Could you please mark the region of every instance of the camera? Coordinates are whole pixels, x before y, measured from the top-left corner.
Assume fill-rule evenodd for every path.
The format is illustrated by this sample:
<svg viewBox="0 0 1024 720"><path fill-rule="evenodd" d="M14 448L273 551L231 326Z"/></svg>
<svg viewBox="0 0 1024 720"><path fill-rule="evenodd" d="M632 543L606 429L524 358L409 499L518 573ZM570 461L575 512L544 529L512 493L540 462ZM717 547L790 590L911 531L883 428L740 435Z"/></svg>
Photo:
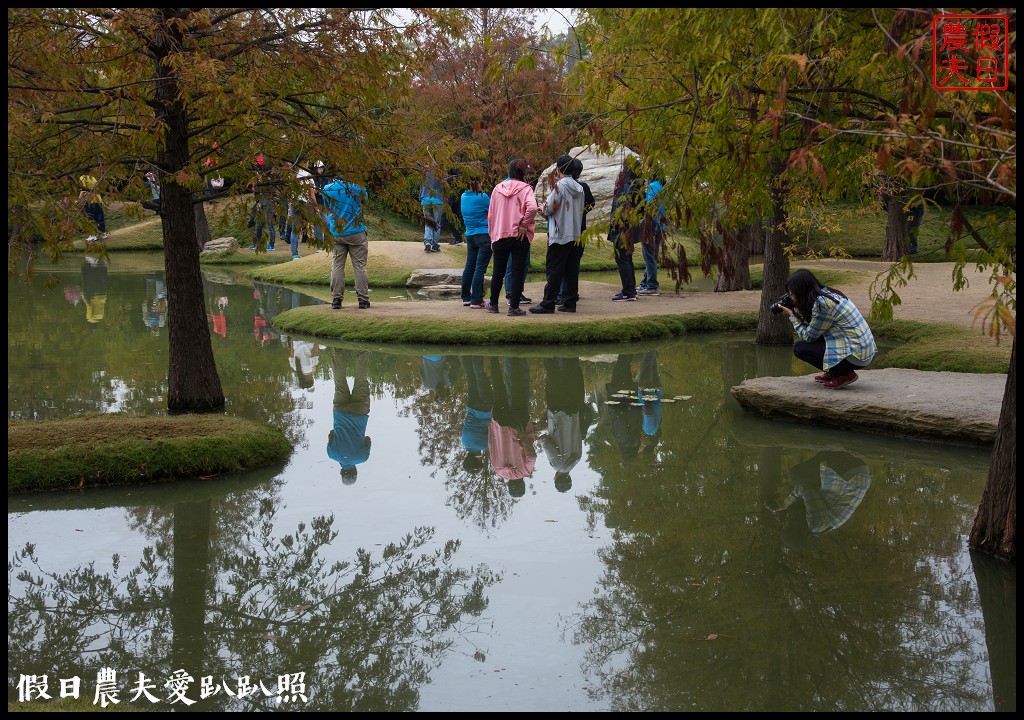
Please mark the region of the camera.
<svg viewBox="0 0 1024 720"><path fill-rule="evenodd" d="M794 302L788 294L786 294L769 307L771 312L776 315L781 313L783 307L793 310L795 306Z"/></svg>

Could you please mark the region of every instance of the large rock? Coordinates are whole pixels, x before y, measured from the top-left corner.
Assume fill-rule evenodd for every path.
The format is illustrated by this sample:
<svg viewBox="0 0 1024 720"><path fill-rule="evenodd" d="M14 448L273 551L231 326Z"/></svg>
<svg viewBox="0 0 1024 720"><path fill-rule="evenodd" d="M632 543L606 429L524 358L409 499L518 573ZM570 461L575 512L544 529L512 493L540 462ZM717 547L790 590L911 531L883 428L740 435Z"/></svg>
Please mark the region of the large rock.
<svg viewBox="0 0 1024 720"><path fill-rule="evenodd" d="M973 374L942 372L928 372L906 369L859 370L857 383L838 390L826 389L809 375L797 377L763 377L747 380L731 389L731 393L743 407L766 416L787 417L819 425L894 435L991 446L995 439L1006 380L1006 374Z"/></svg>
<svg viewBox="0 0 1024 720"><path fill-rule="evenodd" d="M614 185L620 171L623 160L627 155L638 156L635 152L624 146L612 142L608 153L600 153L594 145L573 147L567 154L582 161L583 167L580 179L588 184L595 198L595 208L587 216L588 226L607 218L610 213ZM541 172L537 185L536 194L539 203L543 203L547 195L546 176L556 167L553 162Z"/></svg>
<svg viewBox="0 0 1024 720"><path fill-rule="evenodd" d="M239 244L235 238L230 236L213 239L206 242L201 252L201 256L208 256L212 255L225 254L239 250Z"/></svg>

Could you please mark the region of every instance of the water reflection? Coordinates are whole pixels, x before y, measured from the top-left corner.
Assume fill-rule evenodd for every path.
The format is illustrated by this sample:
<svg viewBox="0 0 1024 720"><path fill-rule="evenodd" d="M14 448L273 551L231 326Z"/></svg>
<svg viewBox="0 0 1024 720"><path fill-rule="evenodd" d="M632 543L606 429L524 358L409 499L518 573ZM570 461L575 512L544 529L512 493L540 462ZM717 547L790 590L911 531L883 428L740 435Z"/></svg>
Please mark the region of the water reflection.
<svg viewBox="0 0 1024 720"><path fill-rule="evenodd" d="M342 348L334 348L332 354L333 376L335 385L333 406L334 410L334 423L329 435L327 455L340 464L342 482L348 486L357 480L357 466L370 458L371 438L365 435L370 411L370 393L368 377L368 357L366 352L355 352L355 371L353 385L349 386L347 372L350 352Z"/></svg>
<svg viewBox="0 0 1024 720"><path fill-rule="evenodd" d="M764 485L766 506L780 517L780 536L786 545L795 549L803 547L812 537L819 536L837 529L848 521L863 500L871 483L871 473L864 460L854 455L842 451L826 450L794 465L789 472L790 491L780 499L775 487Z"/></svg>
<svg viewBox="0 0 1024 720"><path fill-rule="evenodd" d="M547 405L547 425L541 437L541 441L549 463L554 470L554 484L557 491L566 492L572 488L571 472L583 457L583 441L594 419L595 414L592 406L585 396L583 369L579 357L561 358L545 358L545 398Z"/></svg>
<svg viewBox="0 0 1024 720"><path fill-rule="evenodd" d="M472 631L486 605L485 590L498 579L484 567L462 567L454 560L460 544L452 539L433 550L434 529L415 527L379 552L361 549L348 560L331 560L327 550L339 535L333 515L315 516L284 535L276 535L272 481L243 489L242 493L262 498L249 512L237 513L245 498L211 497L173 504L165 529L142 549L142 559L133 567L115 558L110 572L97 572L91 562L53 573L51 560L30 546L14 552L9 565L9 674L48 676L54 688L60 677L80 676L91 695L91 682L102 668L113 668L126 684L142 676L154 680L154 700L138 699L129 704L137 709L166 709L172 700L163 690L164 680L183 670L189 679L186 696L193 711L276 710L280 678L301 675L307 699L293 708L310 711L411 711L419 708L419 690L449 650L456 635ZM263 684L273 695L212 692L244 677ZM217 538L223 524L233 523L230 545ZM127 686L119 699L128 706Z"/></svg>
<svg viewBox="0 0 1024 720"><path fill-rule="evenodd" d="M749 335L708 336L626 346L525 348L373 347L276 334L266 316L318 299L218 272L204 277L214 349L230 412L284 428L296 447L288 463L259 476L9 499L9 546L34 545L43 592L10 572L9 689L21 673L97 668L102 647L111 663L163 673L202 657L194 673L263 676L304 671L321 709L522 710L987 710L1015 708L1015 574L972 560L965 542L986 477L990 452L753 417L740 409L728 390L746 377L794 372L791 350L756 346ZM167 334L139 321L139 308L152 308L160 270L118 271L119 256L109 266L102 330L89 332L71 288L82 290L81 267L41 267L34 283L9 282L9 419L65 417L94 412L164 413ZM67 594L54 608L73 608L72 588L97 601L80 620L33 615L42 596ZM500 570L503 579L473 593L476 568ZM785 521L802 523L800 551L780 538ZM420 622L435 616L452 625L428 636ZM210 699L215 709L240 704L222 696ZM346 466L357 470L358 482L344 486ZM413 623L405 612L415 606L426 613Z"/></svg>
<svg viewBox="0 0 1024 720"><path fill-rule="evenodd" d="M86 255L81 265L81 297L85 306L87 323L91 326L101 322L104 318L108 287L108 270L106 261Z"/></svg>

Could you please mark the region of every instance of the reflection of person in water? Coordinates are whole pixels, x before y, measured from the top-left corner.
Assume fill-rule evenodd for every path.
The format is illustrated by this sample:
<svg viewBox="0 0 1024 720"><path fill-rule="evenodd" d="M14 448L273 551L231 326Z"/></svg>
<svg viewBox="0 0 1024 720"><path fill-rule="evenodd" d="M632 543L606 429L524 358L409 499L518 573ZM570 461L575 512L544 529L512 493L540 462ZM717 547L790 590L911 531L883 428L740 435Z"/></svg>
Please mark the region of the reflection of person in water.
<svg viewBox="0 0 1024 720"><path fill-rule="evenodd" d="M466 412L462 432L462 444L467 454L463 461L463 467L468 472L475 472L483 468L488 450L488 429L492 418L493 402L493 389L484 367L484 358L480 356L462 356L461 360L467 382L468 394Z"/></svg>
<svg viewBox="0 0 1024 720"><path fill-rule="evenodd" d="M213 325L213 331L214 333L226 338L227 334L227 319L225 309L228 304L228 298L225 296L220 296L210 311L209 317Z"/></svg>
<svg viewBox="0 0 1024 720"><path fill-rule="evenodd" d="M586 402L582 367L578 357L565 358L545 358L546 377L545 394L547 406L547 427L542 439L542 444L550 464L555 471L554 482L558 492L567 492L572 486L571 471L582 458L583 440L591 420L590 406Z"/></svg>
<svg viewBox="0 0 1024 720"><path fill-rule="evenodd" d="M503 361L496 357L491 357L491 373L494 392L494 408L488 434L491 461L496 474L507 480L510 494L518 498L525 494L525 478L532 476L535 467L536 453L534 446L534 423L529 419L530 383L528 361L523 357L506 357Z"/></svg>
<svg viewBox="0 0 1024 720"><path fill-rule="evenodd" d="M793 467L789 474L794 486L787 496L771 510L783 514L783 525L779 533L786 544L794 548L802 547L810 537L823 535L840 527L851 517L863 499L871 483L870 471L862 459L843 451L822 451L810 459ZM803 502L803 509L801 513L798 500Z"/></svg>
<svg viewBox="0 0 1024 720"><path fill-rule="evenodd" d="M431 392L441 392L451 384L448 367L448 359L444 356L421 356L421 378L424 384L425 389Z"/></svg>
<svg viewBox="0 0 1024 720"><path fill-rule="evenodd" d="M608 398L611 428L619 447L620 457L624 464L630 464L635 461L641 445L642 424L642 410L640 402L633 397L636 387L632 370L633 354L619 354L614 365L610 382L605 384Z"/></svg>
<svg viewBox="0 0 1024 720"><path fill-rule="evenodd" d="M81 264L82 287L82 296L86 309L86 319L89 326L95 326L104 319L108 287L108 269L106 261L87 255Z"/></svg>
<svg viewBox="0 0 1024 720"><path fill-rule="evenodd" d="M164 281L162 277L149 273L146 277L146 299L142 307L142 317L144 325L149 328L152 335L156 336L160 335L160 329L166 326L167 314L167 295Z"/></svg>
<svg viewBox="0 0 1024 720"><path fill-rule="evenodd" d="M287 343L287 336L282 336L272 327L271 320L281 311L279 294L280 288L274 288L263 283L254 282L254 298L257 306L254 318L254 337L261 346L265 346L275 338L281 338L283 342Z"/></svg>
<svg viewBox="0 0 1024 720"><path fill-rule="evenodd" d="M642 404L642 436L639 448L640 453L651 453L660 441L662 421L662 401L664 390L658 371L657 358L657 352L652 350L647 352L641 357L637 379L639 400Z"/></svg>
<svg viewBox="0 0 1024 720"><path fill-rule="evenodd" d="M318 354L320 349L318 345L308 341L293 339L291 341L291 349L292 353L291 364L296 374L299 387L312 391L314 384L314 373L319 361Z"/></svg>
<svg viewBox="0 0 1024 720"><path fill-rule="evenodd" d="M342 483L349 485L357 480L357 465L368 461L372 440L366 434L370 404L370 394L368 376L368 355L364 352L359 352L356 359L353 386L349 387L347 375L348 358L347 351L336 347L333 352L332 362L335 387L333 406L334 425L328 436L327 456L340 463Z"/></svg>

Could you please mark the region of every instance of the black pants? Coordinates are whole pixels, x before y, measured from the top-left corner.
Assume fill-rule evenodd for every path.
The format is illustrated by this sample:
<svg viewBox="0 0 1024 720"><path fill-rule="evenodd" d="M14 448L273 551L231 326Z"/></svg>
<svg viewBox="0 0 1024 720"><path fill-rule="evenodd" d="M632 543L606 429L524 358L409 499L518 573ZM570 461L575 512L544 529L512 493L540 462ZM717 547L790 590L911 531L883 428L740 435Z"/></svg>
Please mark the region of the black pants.
<svg viewBox="0 0 1024 720"><path fill-rule="evenodd" d="M614 258L620 278L622 289L622 294L627 295L636 295L636 287L635 270L633 258L633 248L631 247L627 250L625 237L622 237L614 242Z"/></svg>
<svg viewBox="0 0 1024 720"><path fill-rule="evenodd" d="M575 307L578 291L579 269L579 258L576 251L578 246L574 243L548 245L546 259L546 284L544 290L544 296L540 306L547 308L553 308L556 304L557 297L561 289L566 306Z"/></svg>
<svg viewBox="0 0 1024 720"><path fill-rule="evenodd" d="M798 341L794 344L793 350L796 357L801 360L819 369L823 369L823 360L826 348L824 337L812 342ZM848 359L844 359L828 370L833 376L846 375L862 366L853 365Z"/></svg>
<svg viewBox="0 0 1024 720"><path fill-rule="evenodd" d="M526 271L526 261L530 248L529 240L516 237L506 237L492 243L493 257L493 272L490 291L490 301L492 305L497 306L499 300L508 264L511 258L512 266L511 287L505 289L509 297L509 306L517 308L523 291Z"/></svg>
<svg viewBox="0 0 1024 720"><path fill-rule="evenodd" d="M84 211L96 225L100 233L106 233L105 213L101 204L99 203L88 203L84 205Z"/></svg>

